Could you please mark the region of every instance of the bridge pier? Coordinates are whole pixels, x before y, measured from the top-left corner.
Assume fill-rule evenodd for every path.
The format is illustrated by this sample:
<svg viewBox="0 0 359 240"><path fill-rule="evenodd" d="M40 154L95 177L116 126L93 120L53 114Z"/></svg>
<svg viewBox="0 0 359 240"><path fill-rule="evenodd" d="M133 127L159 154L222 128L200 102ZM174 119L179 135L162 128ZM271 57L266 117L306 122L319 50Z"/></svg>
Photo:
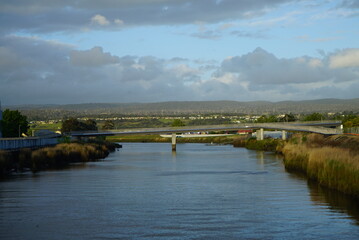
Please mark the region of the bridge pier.
<svg viewBox="0 0 359 240"><path fill-rule="evenodd" d="M286 140L287 138L287 132L284 130L282 130L282 140Z"/></svg>
<svg viewBox="0 0 359 240"><path fill-rule="evenodd" d="M172 133L172 151L175 152L176 150L176 133Z"/></svg>
<svg viewBox="0 0 359 240"><path fill-rule="evenodd" d="M264 130L262 127L260 130L259 128L256 132L256 136L257 140L264 140Z"/></svg>

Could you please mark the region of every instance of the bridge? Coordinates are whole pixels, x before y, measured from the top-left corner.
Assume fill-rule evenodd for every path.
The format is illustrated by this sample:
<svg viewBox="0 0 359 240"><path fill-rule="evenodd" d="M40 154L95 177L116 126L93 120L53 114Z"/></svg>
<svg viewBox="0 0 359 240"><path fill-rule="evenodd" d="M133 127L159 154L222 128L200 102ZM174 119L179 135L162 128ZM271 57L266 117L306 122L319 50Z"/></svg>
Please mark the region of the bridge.
<svg viewBox="0 0 359 240"><path fill-rule="evenodd" d="M179 127L153 128L120 129L107 131L77 132L73 132L67 133L71 136L79 138L88 137L103 136L147 134L147 135L156 134L172 134L172 150L176 151L176 143L177 133L199 132L220 131L236 131L246 129L251 129L256 130L257 140L264 140L264 129L275 130L282 131L282 139L285 140L287 131L317 133L325 135L333 135L342 133L342 125L341 121L315 121L313 122L295 122L261 123L244 123L224 125L191 126Z"/></svg>

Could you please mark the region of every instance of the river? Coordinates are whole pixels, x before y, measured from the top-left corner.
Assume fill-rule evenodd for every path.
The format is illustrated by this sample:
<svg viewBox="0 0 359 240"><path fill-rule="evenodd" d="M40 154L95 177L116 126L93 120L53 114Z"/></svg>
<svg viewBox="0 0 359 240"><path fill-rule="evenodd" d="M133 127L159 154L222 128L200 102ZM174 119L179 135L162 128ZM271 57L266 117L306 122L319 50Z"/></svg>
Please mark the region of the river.
<svg viewBox="0 0 359 240"><path fill-rule="evenodd" d="M226 145L222 146L207 146L203 144L177 144L177 153L172 153L170 143L123 143L123 148L111 154L103 161L77 165L63 170L39 172L35 175L28 173L0 181L0 239L55 239L230 239L359 239L359 210L358 201L340 193L322 188L315 184L296 174L286 172L279 156L271 153L258 152Z"/></svg>

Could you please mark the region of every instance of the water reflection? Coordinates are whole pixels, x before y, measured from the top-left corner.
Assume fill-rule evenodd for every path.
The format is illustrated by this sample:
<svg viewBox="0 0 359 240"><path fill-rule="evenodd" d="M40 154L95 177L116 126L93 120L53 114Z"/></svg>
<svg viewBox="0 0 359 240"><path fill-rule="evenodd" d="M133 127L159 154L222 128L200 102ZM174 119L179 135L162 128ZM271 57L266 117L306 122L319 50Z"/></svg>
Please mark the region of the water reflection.
<svg viewBox="0 0 359 240"><path fill-rule="evenodd" d="M338 191L326 188L319 185L318 183L308 180L308 186L310 191L310 195L311 199L315 205L328 206L331 210L347 214L353 219L356 220L356 224L359 225L359 199L354 198L350 196L344 194Z"/></svg>
<svg viewBox="0 0 359 240"><path fill-rule="evenodd" d="M323 206L330 210L334 212L338 212L347 214L350 218L355 220L356 225L359 225L359 199L353 197L342 193L338 191L322 186L317 182L309 179L305 174L301 172L293 171L286 170L291 178L297 179L301 181L307 181L307 184L311 200L315 206Z"/></svg>

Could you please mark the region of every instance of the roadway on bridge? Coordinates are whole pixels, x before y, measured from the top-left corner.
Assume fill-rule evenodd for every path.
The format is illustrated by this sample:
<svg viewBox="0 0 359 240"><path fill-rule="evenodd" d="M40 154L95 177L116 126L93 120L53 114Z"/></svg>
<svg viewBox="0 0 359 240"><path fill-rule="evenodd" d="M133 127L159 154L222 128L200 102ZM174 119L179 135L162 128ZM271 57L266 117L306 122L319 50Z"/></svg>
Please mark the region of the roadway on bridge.
<svg viewBox="0 0 359 240"><path fill-rule="evenodd" d="M340 134L342 133L342 129L338 128L342 123L339 121L322 121L318 122L303 122L259 123L245 123L225 125L218 125L196 126L175 127L159 128L146 128L126 129L122 129L107 131L85 132L72 132L68 134L74 137L80 137L103 136L125 135L142 134L168 134L177 133L200 132L223 131L236 131L246 129L262 129L279 130L286 131L305 132L309 132L323 134L327 135Z"/></svg>

